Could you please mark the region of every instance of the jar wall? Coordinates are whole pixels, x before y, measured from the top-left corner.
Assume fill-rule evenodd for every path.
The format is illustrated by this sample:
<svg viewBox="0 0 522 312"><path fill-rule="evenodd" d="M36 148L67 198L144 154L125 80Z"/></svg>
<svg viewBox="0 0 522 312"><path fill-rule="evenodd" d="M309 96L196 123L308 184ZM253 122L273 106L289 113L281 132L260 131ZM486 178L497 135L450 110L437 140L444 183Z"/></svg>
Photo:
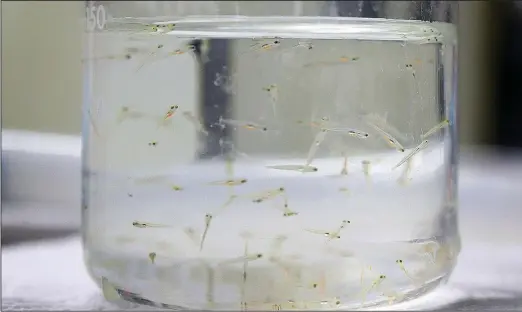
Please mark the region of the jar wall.
<svg viewBox="0 0 522 312"><path fill-rule="evenodd" d="M421 295L449 277L459 250L455 200L456 163L455 158L456 31L450 20L455 8L443 1L428 10L416 2L320 2L281 1L269 6L260 2L107 2L87 2L85 70L83 222L86 263L95 281L105 281L105 290L117 288L120 299L144 304L203 309L330 309L392 304Z"/></svg>

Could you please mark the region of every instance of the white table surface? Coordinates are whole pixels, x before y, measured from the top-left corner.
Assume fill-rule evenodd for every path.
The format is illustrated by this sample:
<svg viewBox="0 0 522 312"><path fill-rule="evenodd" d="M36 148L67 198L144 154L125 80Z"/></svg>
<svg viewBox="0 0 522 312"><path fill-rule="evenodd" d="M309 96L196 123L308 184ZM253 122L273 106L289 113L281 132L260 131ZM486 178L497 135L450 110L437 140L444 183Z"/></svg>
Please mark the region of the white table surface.
<svg viewBox="0 0 522 312"><path fill-rule="evenodd" d="M435 292L420 299L397 307L401 309L444 309L449 307L453 310L513 310L522 311L522 226L522 153L517 157L499 158L481 150L463 152L459 183L460 193L460 225L463 247L457 266L448 284L441 287ZM67 238L27 243L4 247L2 251L2 311L19 310L114 310L113 306L105 303L100 293L88 276L83 265L80 240L77 236ZM48 228L76 228L79 223L79 208L74 210L69 206L77 204L79 194L66 198L52 198L52 194L23 194L12 192L2 195L2 225ZM73 159L65 165L75 172L64 172L60 175L63 185L79 186L78 151L70 152L80 146L72 138L68 151L60 154ZM34 179L32 186L27 186L28 182L18 179L9 184L9 178L13 176L31 176L27 173L12 172L3 176L2 186L14 191L24 182L28 190L45 180L41 177ZM7 166L25 168L14 160L19 150L15 145L8 146L3 144L3 151L11 151ZM23 169L43 172L42 161L31 161L33 168ZM38 155L41 151L23 151L30 160L39 159ZM3 159L3 169L7 165Z"/></svg>

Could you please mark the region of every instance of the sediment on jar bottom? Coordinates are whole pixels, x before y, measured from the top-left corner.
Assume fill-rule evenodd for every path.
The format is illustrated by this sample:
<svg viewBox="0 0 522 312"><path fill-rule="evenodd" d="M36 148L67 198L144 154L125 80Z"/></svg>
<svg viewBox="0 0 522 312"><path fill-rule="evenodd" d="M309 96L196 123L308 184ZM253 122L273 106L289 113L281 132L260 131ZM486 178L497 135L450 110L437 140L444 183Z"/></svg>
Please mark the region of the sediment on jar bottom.
<svg viewBox="0 0 522 312"><path fill-rule="evenodd" d="M389 260L392 264L387 266L378 261L372 266L353 259L348 260L344 263L332 263L309 265L302 264L298 260L266 259L270 263L262 266L254 263L226 263L219 261L209 262L201 260L190 260L168 265L158 257L154 262L144 260L132 261L128 259L98 259L92 265L94 275L98 278L103 278L117 289L121 289L119 296L126 300L149 305L160 304L167 309L169 305L188 308L229 309L238 308L251 310L326 309L334 309L349 306L365 306L377 302L391 304L406 300L406 294L444 278L454 265L454 258L449 256L440 248L438 254L433 258L427 255L414 259L403 259Z"/></svg>

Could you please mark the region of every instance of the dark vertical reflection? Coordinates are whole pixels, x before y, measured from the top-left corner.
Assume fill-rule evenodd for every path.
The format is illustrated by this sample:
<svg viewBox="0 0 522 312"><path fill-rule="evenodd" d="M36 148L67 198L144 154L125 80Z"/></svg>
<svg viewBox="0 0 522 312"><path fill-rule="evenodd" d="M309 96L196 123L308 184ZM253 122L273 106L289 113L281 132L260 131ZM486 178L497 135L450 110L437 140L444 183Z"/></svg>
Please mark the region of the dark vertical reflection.
<svg viewBox="0 0 522 312"><path fill-rule="evenodd" d="M335 1L336 3L338 16L343 17L361 17L362 8L363 2L361 1Z"/></svg>
<svg viewBox="0 0 522 312"><path fill-rule="evenodd" d="M362 7L361 13L361 17L370 18L375 18L379 17L378 14L375 9L374 3L373 2L375 1L364 1ZM378 3L375 3L375 5L378 5Z"/></svg>
<svg viewBox="0 0 522 312"><path fill-rule="evenodd" d="M416 1L417 9L417 13L415 17L415 19L426 21L433 21L433 6L435 1Z"/></svg>
<svg viewBox="0 0 522 312"><path fill-rule="evenodd" d="M499 30L504 39L499 44L499 51L497 59L494 61L497 80L491 79L490 83L496 85L496 92L493 105L494 105L498 118L496 122L496 144L507 147L522 147L522 77L520 74L522 71L522 42L520 38L522 31L522 8L517 8L515 3L511 2L500 2L495 4L497 13L496 21L502 21Z"/></svg>
<svg viewBox="0 0 522 312"><path fill-rule="evenodd" d="M228 118L230 98L228 93L222 88L214 84L217 74L223 73L224 68L228 68L229 42L224 39L212 39L209 43L209 48L206 58L202 56L202 40L195 40L191 43L195 46L195 53L202 70L200 77L201 94L200 101L200 114L204 125L209 135L200 137L203 146L198 153L198 159L206 159L228 153L228 146L219 143L229 140L230 132L225 128L220 127L215 125L219 122L220 115L223 118Z"/></svg>
<svg viewBox="0 0 522 312"><path fill-rule="evenodd" d="M382 1L336 1L337 12L338 16L343 17L354 17L375 18L379 17L376 7L380 6Z"/></svg>

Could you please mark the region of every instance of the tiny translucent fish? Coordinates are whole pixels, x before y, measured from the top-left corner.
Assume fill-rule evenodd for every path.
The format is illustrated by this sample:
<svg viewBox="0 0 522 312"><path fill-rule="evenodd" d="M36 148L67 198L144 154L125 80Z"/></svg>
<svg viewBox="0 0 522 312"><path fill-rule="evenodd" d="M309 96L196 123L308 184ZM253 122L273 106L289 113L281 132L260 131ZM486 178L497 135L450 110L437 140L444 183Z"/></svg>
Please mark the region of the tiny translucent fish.
<svg viewBox="0 0 522 312"><path fill-rule="evenodd" d="M262 50L266 51L271 50L279 46L280 46L281 42L279 39L275 39L272 41L263 43L261 42L256 43L251 46L251 49L258 50Z"/></svg>
<svg viewBox="0 0 522 312"><path fill-rule="evenodd" d="M157 254L154 252L150 252L148 256L152 264L156 263L155 262L155 261Z"/></svg>
<svg viewBox="0 0 522 312"><path fill-rule="evenodd" d="M260 203L267 200L271 199L280 195L284 194L285 190L285 188L281 187L280 188L273 190L269 190L261 193L261 194L256 195L252 196L254 197L253 202L256 203Z"/></svg>
<svg viewBox="0 0 522 312"><path fill-rule="evenodd" d="M318 129L326 128L327 123L329 122L329 118L327 117L323 117L319 120L314 120L310 121L309 125L314 128L320 128ZM299 120L295 122L298 124L308 124L308 122L306 122L303 120Z"/></svg>
<svg viewBox="0 0 522 312"><path fill-rule="evenodd" d="M179 107L178 105L173 105L172 107L171 105L165 114L163 118L165 120L167 120L174 116L176 112Z"/></svg>
<svg viewBox="0 0 522 312"><path fill-rule="evenodd" d="M82 59L82 62L88 61L107 60L131 60L133 57L131 53L124 53L126 54L121 54L102 56L93 57Z"/></svg>
<svg viewBox="0 0 522 312"><path fill-rule="evenodd" d="M342 56L336 60L332 61L326 61L314 62L306 64L302 67L308 68L306 67L326 66L342 64L345 64L357 61L361 58L359 57L354 57Z"/></svg>
<svg viewBox="0 0 522 312"><path fill-rule="evenodd" d="M399 140L406 141L407 137L403 134L395 127L389 123L388 124L387 117L387 113L382 116L379 115L374 113L366 113L361 116L363 120L367 123L371 123L391 134L397 139Z"/></svg>
<svg viewBox="0 0 522 312"><path fill-rule="evenodd" d="M203 233L202 236L200 244L200 251L203 249L204 243L213 217L211 214L206 214L205 217L205 228Z"/></svg>
<svg viewBox="0 0 522 312"><path fill-rule="evenodd" d="M204 135L208 135L208 133L205 129L201 121L192 113L188 111L184 111L186 112L183 112L183 116L195 126L196 130L204 134Z"/></svg>
<svg viewBox="0 0 522 312"><path fill-rule="evenodd" d="M167 228L171 226L160 224L151 223L145 222L135 221L131 224L135 227L140 228Z"/></svg>
<svg viewBox="0 0 522 312"><path fill-rule="evenodd" d="M339 58L339 61L343 63L349 62L352 61L356 61L360 59L360 57L351 57L343 56Z"/></svg>
<svg viewBox="0 0 522 312"><path fill-rule="evenodd" d="M183 187L176 185L174 185L170 188L174 191L182 191L183 189Z"/></svg>
<svg viewBox="0 0 522 312"><path fill-rule="evenodd" d="M324 236L328 238L327 242L333 239L339 239L341 238L340 233L341 231L346 225L352 223L348 220L343 220L339 228L333 231L316 230L312 229L306 229L306 231L316 234L324 235Z"/></svg>
<svg viewBox="0 0 522 312"><path fill-rule="evenodd" d="M415 155L428 146L428 140L424 140L407 155L396 165L391 169L393 170L397 168L409 160Z"/></svg>
<svg viewBox="0 0 522 312"><path fill-rule="evenodd" d="M386 279L386 275L379 275L376 280L374 280L368 289L364 292L363 297L363 303L364 301L365 303L367 294L374 289L378 288L382 282Z"/></svg>
<svg viewBox="0 0 522 312"><path fill-rule="evenodd" d="M153 33L162 34L166 33L175 29L176 24L172 23L153 24L141 23L136 23L138 26L139 31L132 33L134 34L147 33Z"/></svg>
<svg viewBox="0 0 522 312"><path fill-rule="evenodd" d="M309 166L312 162L319 147L326 137L328 130L324 128L323 127L316 135L313 142L310 147L305 165L305 166Z"/></svg>
<svg viewBox="0 0 522 312"><path fill-rule="evenodd" d="M378 126L370 122L366 123L373 128L382 135L382 137L386 140L389 145L393 147L397 150L401 152L405 151L404 147L400 144L398 140L396 139L390 134Z"/></svg>
<svg viewBox="0 0 522 312"><path fill-rule="evenodd" d="M154 57L152 61L148 61L141 64L137 70L141 69L144 66L148 64L149 65L154 62L160 61L167 58L174 56L180 55L191 52L194 53L197 49L193 40L189 43L185 44L180 48L175 49L171 51L158 53L158 51L154 51L150 53L150 56ZM207 57L208 50L202 50L207 47L203 44L200 46L201 50L201 56L203 61L206 62L208 61L208 55ZM163 48L163 45L158 45L157 47L158 49ZM203 40L203 42L208 42L208 40Z"/></svg>
<svg viewBox="0 0 522 312"><path fill-rule="evenodd" d="M231 186L235 186L247 183L248 181L249 180L242 178L238 178L240 179L230 179L215 181L209 183L210 185L214 185Z"/></svg>
<svg viewBox="0 0 522 312"><path fill-rule="evenodd" d="M296 216L300 213L290 210L288 207L288 201L285 197L283 207L281 208L277 206L276 207L276 208L282 211L284 217Z"/></svg>
<svg viewBox="0 0 522 312"><path fill-rule="evenodd" d="M182 47L173 51L168 53L170 55L180 55L189 52L193 52L197 49L196 48L193 44L187 44Z"/></svg>
<svg viewBox="0 0 522 312"><path fill-rule="evenodd" d="M158 51L154 51L150 53L150 56L154 58L153 59L148 61L143 62L137 69L136 71L139 71L143 66L153 64L151 63L156 62L173 56L180 55L184 54L188 52L194 52L196 48L193 44L187 44L182 47L165 53L158 53ZM158 48L163 47L163 45L158 45Z"/></svg>
<svg viewBox="0 0 522 312"><path fill-rule="evenodd" d="M272 105L273 113L275 117L276 115L276 107L278 100L279 94L279 90L276 84L271 84L266 87L262 88L262 90L268 92L269 94Z"/></svg>
<svg viewBox="0 0 522 312"><path fill-rule="evenodd" d="M157 141L152 141L148 143L148 146L155 147L159 144L158 143Z"/></svg>
<svg viewBox="0 0 522 312"><path fill-rule="evenodd" d="M102 276L101 280L102 288L103 295L106 300L110 302L118 301L120 298L120 296L115 286L112 283L111 284L107 278Z"/></svg>
<svg viewBox="0 0 522 312"><path fill-rule="evenodd" d="M229 125L235 127L239 127L251 130L268 131L268 129L266 126L257 124L253 122L241 121L238 120L224 119L220 116L219 120L217 124L222 125Z"/></svg>
<svg viewBox="0 0 522 312"><path fill-rule="evenodd" d="M440 123L435 126L422 135L421 136L422 139L426 139L427 138L433 134L449 125L449 121L447 118Z"/></svg>
<svg viewBox="0 0 522 312"><path fill-rule="evenodd" d="M164 46L163 44L158 44L154 50L148 52L148 58L145 59L147 60L142 61L140 65L136 68L135 72L137 72L142 69L145 65L149 65L158 60L158 58L157 57L160 51L163 50Z"/></svg>
<svg viewBox="0 0 522 312"><path fill-rule="evenodd" d="M319 168L308 165L270 165L272 166L267 166L265 167L271 169L282 170L297 171L305 173L308 172L317 172Z"/></svg>
<svg viewBox="0 0 522 312"><path fill-rule="evenodd" d="M339 128L336 127L332 128L327 128L328 131L336 132L340 132L344 134L346 134L350 136L362 139L365 139L369 137L370 136L368 133L354 129L348 128Z"/></svg>
<svg viewBox="0 0 522 312"><path fill-rule="evenodd" d="M219 264L220 265L225 265L237 263L254 261L262 258L263 256L264 255L260 253L257 253L253 254L248 254L240 257L227 260L224 261Z"/></svg>
<svg viewBox="0 0 522 312"><path fill-rule="evenodd" d="M404 272L407 277L413 281L413 279L409 274L405 267L404 263L402 259L398 259L397 261L396 259L396 262L402 271Z"/></svg>

